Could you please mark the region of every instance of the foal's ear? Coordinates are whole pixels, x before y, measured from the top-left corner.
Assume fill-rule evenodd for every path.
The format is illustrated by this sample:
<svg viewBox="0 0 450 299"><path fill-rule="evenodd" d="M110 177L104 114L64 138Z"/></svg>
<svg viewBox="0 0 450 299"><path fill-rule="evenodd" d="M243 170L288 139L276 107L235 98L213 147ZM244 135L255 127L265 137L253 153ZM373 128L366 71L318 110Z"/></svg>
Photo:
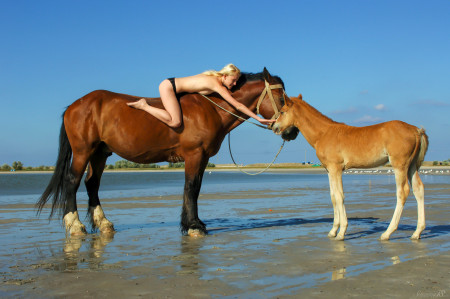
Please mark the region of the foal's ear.
<svg viewBox="0 0 450 299"><path fill-rule="evenodd" d="M302 95L301 92L298 96L298 99L302 100Z"/></svg>
<svg viewBox="0 0 450 299"><path fill-rule="evenodd" d="M285 103L287 107L291 107L293 105L293 101L290 97L286 97L286 99Z"/></svg>

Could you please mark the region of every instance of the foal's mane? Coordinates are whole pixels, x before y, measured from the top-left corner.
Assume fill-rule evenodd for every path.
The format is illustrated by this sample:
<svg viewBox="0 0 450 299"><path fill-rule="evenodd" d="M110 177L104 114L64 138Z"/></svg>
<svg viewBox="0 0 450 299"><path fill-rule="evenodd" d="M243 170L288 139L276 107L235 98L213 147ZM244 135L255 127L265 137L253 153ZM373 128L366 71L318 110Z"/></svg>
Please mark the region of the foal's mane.
<svg viewBox="0 0 450 299"><path fill-rule="evenodd" d="M327 116L322 113L314 107L307 102L302 99L297 99L299 100L299 104L302 105L306 106L309 109L308 113L312 112L320 117L321 117L333 123L338 124L342 124L344 123L334 121L334 120Z"/></svg>

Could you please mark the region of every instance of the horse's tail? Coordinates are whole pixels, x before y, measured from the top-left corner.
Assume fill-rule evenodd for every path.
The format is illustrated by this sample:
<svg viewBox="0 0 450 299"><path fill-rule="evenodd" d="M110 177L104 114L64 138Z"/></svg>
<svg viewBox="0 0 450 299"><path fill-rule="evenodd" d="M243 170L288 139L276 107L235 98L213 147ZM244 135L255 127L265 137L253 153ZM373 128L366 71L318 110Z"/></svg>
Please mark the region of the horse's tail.
<svg viewBox="0 0 450 299"><path fill-rule="evenodd" d="M410 172L413 170L418 171L422 164L424 160L425 155L428 149L428 143L429 145L428 137L425 132L426 131L422 128L417 128L418 138L419 139L418 148L415 153L415 155L411 164L410 168ZM412 175L412 173L409 174Z"/></svg>
<svg viewBox="0 0 450 299"><path fill-rule="evenodd" d="M36 206L38 210L37 212L39 215L44 206L51 197L52 199L52 208L49 219L51 218L57 209L61 215L65 208L66 202L66 196L65 196L70 178L70 167L72 156L72 149L68 139L64 124L64 113L63 115L63 120L60 132L59 143L59 151L55 169L52 177L47 187L37 203Z"/></svg>

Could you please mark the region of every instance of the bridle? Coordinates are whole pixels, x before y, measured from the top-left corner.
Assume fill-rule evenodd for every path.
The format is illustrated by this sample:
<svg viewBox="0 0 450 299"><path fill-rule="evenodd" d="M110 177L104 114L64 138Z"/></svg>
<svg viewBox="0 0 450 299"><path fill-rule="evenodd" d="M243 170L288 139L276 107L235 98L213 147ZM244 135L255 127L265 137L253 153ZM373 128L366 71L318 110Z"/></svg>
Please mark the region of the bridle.
<svg viewBox="0 0 450 299"><path fill-rule="evenodd" d="M265 79L265 87L260 96L257 105L257 114L259 114L259 110L260 106L266 95L267 94L272 106L272 107L274 111L274 115L270 118L272 119L276 119L279 115L280 113L275 102L272 92L273 89L280 89L280 87L283 91L283 97L287 95L284 89L282 84L275 84L271 85ZM215 105L221 109L238 118L242 120L250 123L262 128L270 130L272 129L270 127L266 127L248 120L224 108L210 99L210 98L205 95L201 94L202 96Z"/></svg>
<svg viewBox="0 0 450 299"><path fill-rule="evenodd" d="M272 90L275 89L280 89L280 87L283 91L283 97L287 95L284 89L282 84L278 84L270 85L265 79L265 87L260 96L257 105L257 114L259 114L259 108L266 95L267 94L272 105L272 107L275 113L272 117L271 119L276 119L279 115L280 113L273 97Z"/></svg>

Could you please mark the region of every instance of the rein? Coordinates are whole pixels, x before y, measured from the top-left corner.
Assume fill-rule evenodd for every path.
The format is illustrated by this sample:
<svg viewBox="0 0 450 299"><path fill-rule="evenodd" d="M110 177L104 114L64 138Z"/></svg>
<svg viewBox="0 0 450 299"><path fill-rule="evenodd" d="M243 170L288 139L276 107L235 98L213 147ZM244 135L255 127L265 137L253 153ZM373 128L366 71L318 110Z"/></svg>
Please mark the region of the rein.
<svg viewBox="0 0 450 299"><path fill-rule="evenodd" d="M232 112L221 106L213 101L208 97L202 94L199 95L201 95L215 105L221 109L238 118L243 121L250 123L256 126L261 127L261 128L270 130L268 127L255 123L244 118Z"/></svg>
<svg viewBox="0 0 450 299"><path fill-rule="evenodd" d="M275 112L271 119L275 119L279 116L279 111L277 107L272 93L272 89L276 89L280 88L283 89L283 93L287 96L283 88L282 84L270 85L265 79L265 87L260 96L257 105L257 114L259 114L259 108L266 94L267 94L271 102L273 110ZM276 155L270 164L264 169L256 173L250 173L243 170L241 168L235 161L232 154L231 148L231 144L230 133L228 133L229 152L233 162L238 169L242 172L248 175L257 175L265 172L268 168L272 166L282 149L285 143L284 139L281 146ZM267 127L253 122L246 119L226 109L213 101L208 97L202 94L201 95L216 106L243 121L248 122L256 126L266 129L271 130Z"/></svg>

